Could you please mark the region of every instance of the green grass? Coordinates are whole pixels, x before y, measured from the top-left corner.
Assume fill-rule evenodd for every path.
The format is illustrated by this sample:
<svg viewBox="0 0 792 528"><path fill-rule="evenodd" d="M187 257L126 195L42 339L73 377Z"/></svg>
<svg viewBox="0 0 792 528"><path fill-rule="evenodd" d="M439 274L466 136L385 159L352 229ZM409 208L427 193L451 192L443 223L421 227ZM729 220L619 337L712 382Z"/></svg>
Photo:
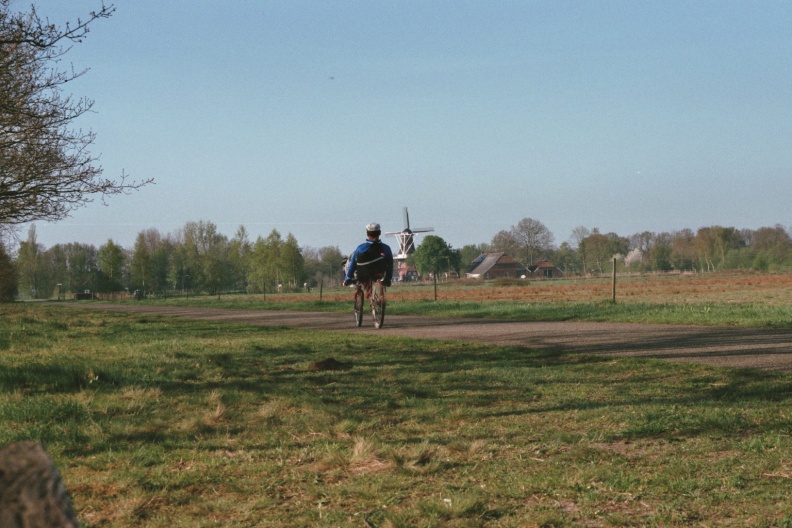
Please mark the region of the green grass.
<svg viewBox="0 0 792 528"><path fill-rule="evenodd" d="M80 521L87 527L414 526L792 526L792 378L789 374L582 355L564 355L554 351L267 328L78 310L63 306L14 306L0 320L0 444L23 440L42 441L56 461L73 496ZM341 363L339 371L312 370L313 364L331 357Z"/></svg>

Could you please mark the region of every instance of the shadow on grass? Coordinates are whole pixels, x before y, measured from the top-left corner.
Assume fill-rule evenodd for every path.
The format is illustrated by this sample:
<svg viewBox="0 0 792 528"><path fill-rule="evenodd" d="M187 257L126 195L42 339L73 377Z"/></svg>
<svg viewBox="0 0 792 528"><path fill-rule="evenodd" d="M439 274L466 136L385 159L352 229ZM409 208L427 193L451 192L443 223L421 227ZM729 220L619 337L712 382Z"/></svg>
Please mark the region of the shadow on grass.
<svg viewBox="0 0 792 528"><path fill-rule="evenodd" d="M317 404L343 405L345 416L363 420L370 416L373 409L394 411L405 407L425 405L462 406L473 408L478 419L496 416L540 415L547 413L593 411L618 408L645 409L647 427L626 431L625 436L692 435L703 432L728 433L756 427L738 414L742 407L782 403L792 399L792 382L786 374L753 369L712 369L695 365L673 365L648 359L616 359L600 355L570 353L554 350L534 350L523 347L493 347L477 345L440 344L406 340L378 340L379 346L372 350L370 339L365 338L340 358L352 366L351 371L315 373L306 366L324 352L304 345L269 348L255 345L252 350L213 359L225 369L230 385L207 385L207 391L224 387L239 391L252 390L268 397L313 392L317 395ZM605 387L611 391L606 398L592 399L556 393L553 398L545 398L545 386L591 383L598 391ZM787 433L792 426L783 419L772 424L764 422L763 427L776 427ZM261 353L270 361L262 361Z"/></svg>
<svg viewBox="0 0 792 528"><path fill-rule="evenodd" d="M639 325L628 323L602 323L590 322L566 323L557 321L543 322L525 322L481 320L469 322L460 329L461 340L523 346L533 349L552 349L567 353L600 354L615 356L629 356L703 363L714 365L752 367L792 371L792 333L787 330L767 328L723 327L680 325ZM435 323L433 319L429 327L458 326L460 322L451 320ZM408 329L412 321L391 324L401 331Z"/></svg>
<svg viewBox="0 0 792 528"><path fill-rule="evenodd" d="M81 391L90 385L94 375L89 369L78 363L73 362L43 363L37 363L28 361L23 364L11 366L4 364L0 364L0 389L5 392L23 391L37 393L73 393Z"/></svg>
<svg viewBox="0 0 792 528"><path fill-rule="evenodd" d="M670 349L688 346L698 349L718 342L722 346L745 342L730 329L697 329L693 335L634 336L629 345L590 344L584 347L547 347L501 346L408 339L321 332L160 318L152 316L119 316L99 326L98 340L108 346L133 341L142 345L164 343L168 344L153 357L121 358L94 353L82 358L29 359L18 363L0 361L0 386L5 393L18 391L29 394L118 391L139 387L160 391L164 402L197 397L217 391L232 402L243 401L249 405L284 398L321 408L337 420L432 421L452 412L466 413L463 419L474 422L494 417L514 417L597 411L632 412L633 417L620 433L624 438L688 436L701 433L736 434L759 427L740 409L788 402L792 396L792 383L787 374L747 369L711 369L695 365L671 364L644 359L615 359L607 355L637 349L649 351L646 357L661 358ZM786 338L778 332L736 328L737 333L756 332L758 349L771 348ZM309 369L311 364L331 357L352 367L346 370L321 372ZM160 435L144 428L125 432L128 442L159 441ZM780 417L762 422L762 430L787 434L792 428L788 420ZM217 351L201 346L182 348L179 343L203 338L213 344L221 336ZM183 435L185 442L195 431L171 432L167 435ZM244 338L238 348L233 348L237 336Z"/></svg>

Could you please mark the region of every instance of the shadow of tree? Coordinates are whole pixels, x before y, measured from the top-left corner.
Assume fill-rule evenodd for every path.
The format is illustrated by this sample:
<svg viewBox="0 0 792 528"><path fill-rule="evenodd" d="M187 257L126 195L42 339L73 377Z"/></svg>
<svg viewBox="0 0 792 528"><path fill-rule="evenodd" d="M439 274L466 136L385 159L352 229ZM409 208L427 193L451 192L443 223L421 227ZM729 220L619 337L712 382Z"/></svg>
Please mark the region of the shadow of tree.
<svg viewBox="0 0 792 528"><path fill-rule="evenodd" d="M777 345L786 346L787 332L744 329L698 329L682 336L674 333L632 336L621 344L596 340L581 346L561 346L549 339L541 346L501 346L336 333L328 346L327 334L319 331L171 319L149 316L112 316L97 328L98 339L107 346L133 339L142 344L166 341L177 344L186 337L216 339L218 335L229 336L226 345L213 351L204 347L182 348L175 345L157 358L121 358L106 354L87 354L84 358L41 357L17 363L0 361L0 386L4 392L20 391L27 394L54 394L87 391L122 391L141 386L159 391L165 401L192 398L218 391L231 401L254 405L273 399L289 399L322 408L338 420L366 421L375 418L394 424L401 421L438 419L438 413L421 410L466 408L469 420L605 410L631 413L626 425L610 434L625 438L682 437L706 433L735 435L758 430L788 434L792 425L783 415L759 423L746 414L756 407L784 403L792 397L792 382L787 374L756 369L717 369L694 365L671 365L653 360L683 354L712 347L715 355L718 348L743 345L747 333L758 350L773 350ZM93 449L108 449L116 442L160 442L166 434L169 442L190 442L196 431L187 429L176 431L141 421L139 425L93 445ZM563 387L586 383L604 394L595 400L580 394L563 392ZM331 357L349 366L348 370L312 371L311 364ZM644 350L643 358L615 360L611 355ZM96 421L116 419L113 411ZM54 331L71 332L67 326Z"/></svg>

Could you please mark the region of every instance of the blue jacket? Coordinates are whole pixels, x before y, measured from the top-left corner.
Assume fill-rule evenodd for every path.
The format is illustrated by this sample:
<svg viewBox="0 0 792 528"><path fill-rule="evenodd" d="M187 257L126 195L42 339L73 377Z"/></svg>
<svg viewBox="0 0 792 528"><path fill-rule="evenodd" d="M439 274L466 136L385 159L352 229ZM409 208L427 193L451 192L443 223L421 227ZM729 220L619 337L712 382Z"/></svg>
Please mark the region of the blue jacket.
<svg viewBox="0 0 792 528"><path fill-rule="evenodd" d="M350 281L354 279L354 274L357 268L357 261L359 254L363 253L371 246L374 241L368 240L358 246L351 256L347 266L345 281ZM380 241L379 242L382 248L383 255L385 262L385 274L384 281L390 283L391 283L393 271L393 257L391 248L386 244Z"/></svg>

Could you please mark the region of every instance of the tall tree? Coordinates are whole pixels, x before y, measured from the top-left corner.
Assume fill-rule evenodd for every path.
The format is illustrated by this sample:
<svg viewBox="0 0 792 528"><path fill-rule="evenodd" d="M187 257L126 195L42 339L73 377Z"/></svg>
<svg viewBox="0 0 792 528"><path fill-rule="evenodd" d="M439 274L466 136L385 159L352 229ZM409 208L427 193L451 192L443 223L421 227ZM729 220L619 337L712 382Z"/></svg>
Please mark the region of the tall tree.
<svg viewBox="0 0 792 528"><path fill-rule="evenodd" d="M516 226L512 226L511 232L517 244L517 253L515 257L526 265L532 265L537 257L546 255L553 250L554 238L549 229L541 221L531 218L523 218Z"/></svg>
<svg viewBox="0 0 792 528"><path fill-rule="evenodd" d="M180 230L170 236L170 244L172 248L168 265L168 280L175 290L183 291L192 289L192 278L190 274L188 252L184 242L184 232Z"/></svg>
<svg viewBox="0 0 792 528"><path fill-rule="evenodd" d="M578 250L584 257L587 270L601 273L608 269L608 265L614 256L621 255L622 257L627 254L629 247L629 240L614 233L601 234L597 228L594 228L589 236L581 241Z"/></svg>
<svg viewBox="0 0 792 528"><path fill-rule="evenodd" d="M591 230L586 227L581 225L574 228L570 236L570 247L573 249L579 249L581 242L591 234Z"/></svg>
<svg viewBox="0 0 792 528"><path fill-rule="evenodd" d="M137 237L133 250L130 263L131 287L148 292L162 293L168 290L169 282L169 259L173 252L172 243L155 228L151 228L140 232Z"/></svg>
<svg viewBox="0 0 792 528"><path fill-rule="evenodd" d="M208 292L217 294L227 282L228 274L228 239L217 230L217 226L211 222L188 222L183 229L183 234L187 265L192 282Z"/></svg>
<svg viewBox="0 0 792 528"><path fill-rule="evenodd" d="M89 150L95 139L94 133L72 128L73 123L92 109L93 101L86 98L75 99L63 91L65 85L83 75L87 70L60 70L65 55L74 43L81 42L88 33L90 24L98 19L110 17L115 9L111 4L89 14L87 18L61 27L41 18L33 6L26 12L12 11L13 0L0 0L0 228L5 229L34 220L56 220L64 218L72 210L92 201L93 197L123 193L146 184L153 180L128 183L123 173L118 181L102 178L103 170Z"/></svg>
<svg viewBox="0 0 792 528"><path fill-rule="evenodd" d="M96 291L98 264L96 247L91 244L74 243L57 244L46 251L46 257L49 262L50 273L55 283L61 284L63 292L81 293L86 290Z"/></svg>
<svg viewBox="0 0 792 528"><path fill-rule="evenodd" d="M329 246L320 249L321 270L324 277L341 281L341 278L343 266L342 262L344 257L340 250L337 246Z"/></svg>
<svg viewBox="0 0 792 528"><path fill-rule="evenodd" d="M16 266L7 252L5 248L4 244L0 243L0 302L11 302L16 298L18 287L18 278Z"/></svg>
<svg viewBox="0 0 792 528"><path fill-rule="evenodd" d="M670 233L665 232L654 235L651 247L648 253L649 264L653 271L668 271L672 269L673 237Z"/></svg>
<svg viewBox="0 0 792 528"><path fill-rule="evenodd" d="M490 244L490 250L494 252L503 252L516 259L519 249L519 243L512 231L502 230L495 234Z"/></svg>
<svg viewBox="0 0 792 528"><path fill-rule="evenodd" d="M780 225L776 225L773 227L762 227L753 232L750 238L750 247L755 252L754 263L754 267L760 269L768 269L786 264L792 254L792 239L786 229Z"/></svg>
<svg viewBox="0 0 792 528"><path fill-rule="evenodd" d="M244 226L240 226L235 235L229 242L228 247L229 281L228 288L235 290L247 290L247 283L250 264L250 255L252 251L252 245L249 240L247 232Z"/></svg>
<svg viewBox="0 0 792 528"><path fill-rule="evenodd" d="M672 268L678 270L690 270L696 268L695 234L689 229L684 229L671 234L671 254L670 256Z"/></svg>
<svg viewBox="0 0 792 528"><path fill-rule="evenodd" d="M744 246L745 242L736 229L732 227L714 226L700 228L697 232L694 241L694 245L703 268L706 267L707 271L714 271L719 268L722 269L726 266L726 261L727 254L730 250L737 249Z"/></svg>
<svg viewBox="0 0 792 528"><path fill-rule="evenodd" d="M416 250L414 254L416 268L420 274L431 274L435 276L454 268L454 264L459 262L459 253L454 251L450 245L441 237L434 235L427 235Z"/></svg>
<svg viewBox="0 0 792 528"><path fill-rule="evenodd" d="M281 252L279 262L279 267L282 274L283 280L295 287L299 286L303 282L304 259L301 250L295 237L290 232L281 248Z"/></svg>
<svg viewBox="0 0 792 528"><path fill-rule="evenodd" d="M669 271L672 267L671 259L672 245L672 235L668 233L656 233L645 231L633 235L629 238L631 251L625 257L625 264L640 267L641 270L662 271Z"/></svg>
<svg viewBox="0 0 792 528"><path fill-rule="evenodd" d="M577 259L581 266L581 270L584 275L587 271L587 261L588 263L585 244L582 242L589 237L593 233L590 229L581 225L574 228L570 236L571 248L577 251L578 257Z"/></svg>
<svg viewBox="0 0 792 528"><path fill-rule="evenodd" d="M274 228L264 240L264 259L265 273L269 286L273 289L281 284L281 269L280 265L281 251L283 244L283 240L279 232Z"/></svg>
<svg viewBox="0 0 792 528"><path fill-rule="evenodd" d="M268 284L267 261L267 250L265 240L259 235L253 245L250 258L250 266L248 274L248 284L251 291L259 293L266 293Z"/></svg>
<svg viewBox="0 0 792 528"><path fill-rule="evenodd" d="M265 293L272 290L273 286L280 284L281 276L280 264L282 247L284 242L279 232L274 228L265 239L259 236L253 246L253 250L251 256L250 280L251 288L255 291L259 291Z"/></svg>
<svg viewBox="0 0 792 528"><path fill-rule="evenodd" d="M28 230L28 238L20 243L17 258L17 266L19 277L19 286L24 295L29 295L33 298L47 298L51 292L47 291L43 288L46 274L46 270L43 265L42 256L44 249L37 241L36 228L33 223Z"/></svg>
<svg viewBox="0 0 792 528"><path fill-rule="evenodd" d="M144 232L140 232L136 238L130 265L131 284L132 288L146 292L153 291L154 275L154 269L151 249L150 249Z"/></svg>
<svg viewBox="0 0 792 528"><path fill-rule="evenodd" d="M594 228L591 233L585 239L581 240L579 245L578 250L582 255L586 270L602 273L606 262L610 260L614 254L611 250L609 241L607 237L599 232L598 228Z"/></svg>
<svg viewBox="0 0 792 528"><path fill-rule="evenodd" d="M571 274L583 272L583 265L578 252L565 240L554 253L554 264L563 270L565 274Z"/></svg>
<svg viewBox="0 0 792 528"><path fill-rule="evenodd" d="M66 254L64 250L64 246L60 244L56 245L46 249L43 255L44 264L46 271L46 275L50 277L49 292L53 297L69 290L68 277L68 268Z"/></svg>
<svg viewBox="0 0 792 528"><path fill-rule="evenodd" d="M122 247L114 243L112 239L109 239L104 245L100 246L97 257L102 280L97 289L103 292L113 292L122 290L122 274L126 259L126 255Z"/></svg>
<svg viewBox="0 0 792 528"><path fill-rule="evenodd" d="M302 254L304 258L304 275L310 281L312 286L318 285L322 281L326 284L332 281L339 282L341 278L343 256L340 250L337 246L327 246L318 249L310 247L302 248Z"/></svg>

